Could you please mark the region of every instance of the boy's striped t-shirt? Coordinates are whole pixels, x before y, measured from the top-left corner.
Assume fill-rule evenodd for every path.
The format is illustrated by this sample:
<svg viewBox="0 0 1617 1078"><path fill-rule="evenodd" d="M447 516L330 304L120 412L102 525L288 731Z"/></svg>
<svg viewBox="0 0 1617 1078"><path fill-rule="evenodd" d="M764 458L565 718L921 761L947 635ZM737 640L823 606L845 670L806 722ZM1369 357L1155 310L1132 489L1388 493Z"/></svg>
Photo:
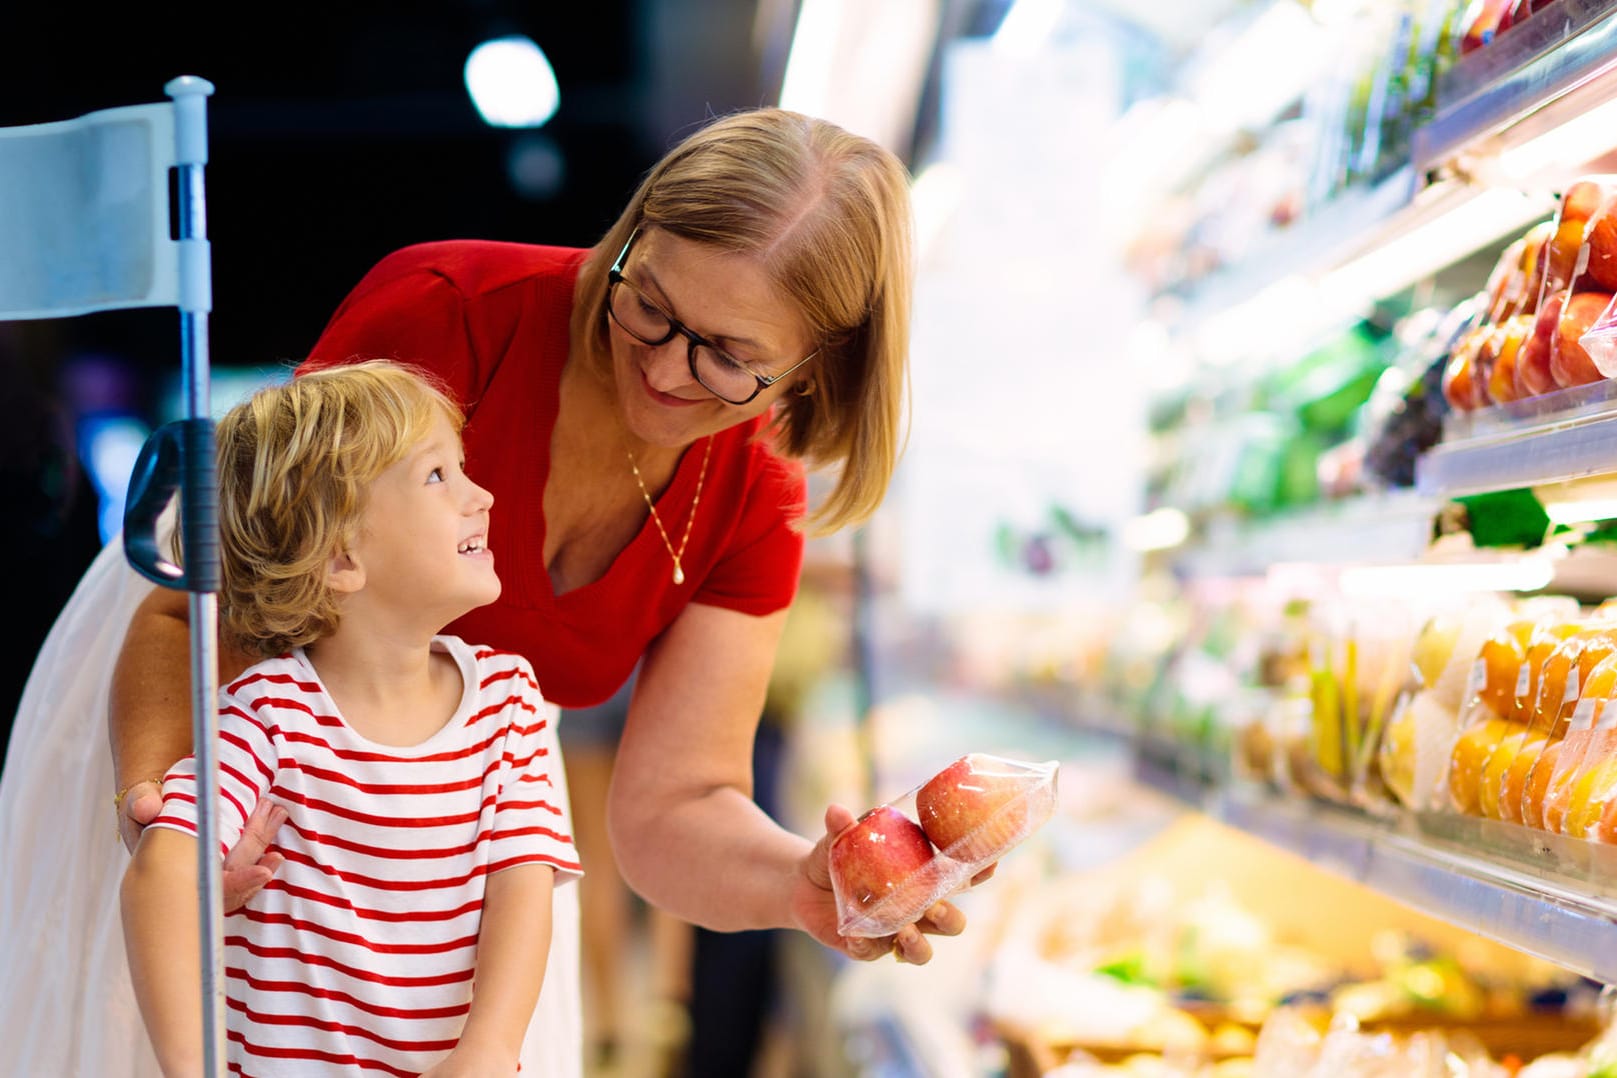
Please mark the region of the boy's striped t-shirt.
<svg viewBox="0 0 1617 1078"><path fill-rule="evenodd" d="M485 883L489 874L524 863L550 865L560 883L580 874L566 807L553 705L545 704L526 659L439 636L432 645L457 661L465 688L455 716L425 742L409 747L385 746L362 737L346 723L301 650L259 663L222 690L220 718L221 854L237 841L259 797L271 797L290 814L273 843L286 860L270 884L225 922L227 1029L232 1073L257 1076L350 1073L408 1075L429 1068L454 1046L469 1008ZM194 758L187 757L164 777L164 810L153 825L196 834Z"/></svg>

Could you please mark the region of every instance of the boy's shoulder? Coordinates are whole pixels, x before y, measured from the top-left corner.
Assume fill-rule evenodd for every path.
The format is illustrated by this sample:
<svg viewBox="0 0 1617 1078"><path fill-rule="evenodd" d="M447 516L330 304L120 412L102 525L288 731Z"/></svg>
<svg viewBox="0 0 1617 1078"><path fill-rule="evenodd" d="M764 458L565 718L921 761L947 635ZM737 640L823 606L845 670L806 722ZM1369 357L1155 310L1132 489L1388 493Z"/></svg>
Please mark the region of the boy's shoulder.
<svg viewBox="0 0 1617 1078"><path fill-rule="evenodd" d="M480 689L487 689L497 681L516 681L527 685L536 692L542 692L531 663L521 654L484 645L468 643L459 637L449 634L440 634L435 638L452 657L476 671Z"/></svg>
<svg viewBox="0 0 1617 1078"><path fill-rule="evenodd" d="M276 656L259 660L224 686L224 691L233 695L239 695L258 689L273 687L288 691L304 693L320 693L323 689L314 670L294 652L289 651Z"/></svg>

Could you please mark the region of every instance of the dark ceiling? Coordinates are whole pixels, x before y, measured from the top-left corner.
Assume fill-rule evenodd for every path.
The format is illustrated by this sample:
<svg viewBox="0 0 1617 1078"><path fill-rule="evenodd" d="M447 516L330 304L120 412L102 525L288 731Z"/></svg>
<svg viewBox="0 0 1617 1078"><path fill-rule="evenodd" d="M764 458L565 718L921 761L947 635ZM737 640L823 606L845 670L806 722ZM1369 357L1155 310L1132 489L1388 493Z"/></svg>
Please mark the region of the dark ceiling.
<svg viewBox="0 0 1617 1078"><path fill-rule="evenodd" d="M128 4L95 8L17 2L0 10L0 126L58 120L99 108L161 100L164 81L182 72L206 77L217 87L210 104L209 229L214 258L213 362L254 366L297 357L344 292L376 258L405 242L471 236L586 246L606 228L644 170L678 133L713 113L775 100L784 37L755 46L755 0L592 0L588 3L359 3L201 6ZM552 59L562 91L561 111L540 133L524 135L490 129L479 120L464 91L461 69L470 47L493 34L515 31L534 37ZM147 322L143 315L95 316L56 331L78 338L107 326ZM537 171L539 190L521 193L508 176L517 153Z"/></svg>
<svg viewBox="0 0 1617 1078"><path fill-rule="evenodd" d="M0 127L55 121L98 109L162 100L164 82L183 73L212 81L207 206L215 294L210 336L212 366L262 368L297 360L348 289L384 253L411 242L464 236L588 246L606 229L646 168L680 134L713 113L775 101L788 26L754 40L755 7L792 12L796 0L531 0L527 3L123 4L82 5L52 0L0 0ZM75 449L75 433L99 410L130 411L151 423L172 417L160 409L180 367L178 319L172 308L0 325L0 502L0 560L15 567L11 644L0 664L0 748L35 650L96 548L97 499ZM487 128L465 94L461 69L469 49L491 35L525 32L547 50L562 90L560 113L540 132L522 136ZM509 162L518 150L541 166L542 190L521 193L510 181Z"/></svg>

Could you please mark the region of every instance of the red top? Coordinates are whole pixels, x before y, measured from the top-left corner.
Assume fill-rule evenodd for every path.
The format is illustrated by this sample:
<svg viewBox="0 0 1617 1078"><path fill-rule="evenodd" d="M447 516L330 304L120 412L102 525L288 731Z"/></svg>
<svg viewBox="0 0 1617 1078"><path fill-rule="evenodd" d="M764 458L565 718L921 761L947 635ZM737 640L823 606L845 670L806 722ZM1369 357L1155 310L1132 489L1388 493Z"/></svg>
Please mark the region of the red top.
<svg viewBox="0 0 1617 1078"><path fill-rule="evenodd" d="M758 616L785 608L794 597L803 551L803 537L788 526L805 509L806 489L802 467L773 453L754 438L767 417L760 417L716 434L697 513L682 561L686 583L672 584L672 559L650 518L599 580L556 596L542 558L546 531L543 504L576 276L587 251L483 241L450 241L411 246L383 258L344 299L302 368L383 357L417 365L441 376L466 410L467 471L494 495L490 536L503 586L499 601L471 612L444 630L466 640L521 654L534 666L545 698L566 708L584 707L604 701L623 683L649 642L692 600ZM655 507L673 534L684 534L704 453L687 451Z"/></svg>

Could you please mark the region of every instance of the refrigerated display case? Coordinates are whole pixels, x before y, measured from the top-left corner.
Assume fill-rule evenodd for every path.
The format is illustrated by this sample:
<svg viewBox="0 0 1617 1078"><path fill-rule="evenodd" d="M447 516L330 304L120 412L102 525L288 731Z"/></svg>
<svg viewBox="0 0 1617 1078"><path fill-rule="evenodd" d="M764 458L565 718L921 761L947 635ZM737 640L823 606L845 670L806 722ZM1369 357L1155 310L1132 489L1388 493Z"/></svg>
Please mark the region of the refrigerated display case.
<svg viewBox="0 0 1617 1078"><path fill-rule="evenodd" d="M1287 341L1244 370L1251 386L1274 378L1368 319L1390 333L1425 308L1427 346L1439 317L1484 294L1488 270L1537 223L1557 221L1561 196L1576 180L1601 173L1617 149L1617 6L1602 0L1558 0L1531 10L1479 48L1458 51L1435 75L1428 108L1414 111L1392 160L1380 149L1381 164L1245 247L1241 260L1163 284L1153 305L1176 349L1227 354L1231 340ZM1389 482L1388 469L1333 489L1345 455L1314 446L1317 486L1306 499L1278 495L1259 505L1250 497L1252 466L1229 462L1243 452L1279 474L1307 431L1272 395L1249 394L1186 430L1182 408L1159 432L1172 460L1199 468L1198 476L1160 475L1148 509L1183 512L1191 523L1185 544L1153 554L1155 569L1177 578L1189 603L1212 583L1257 578L1311 598L1339 589L1346 574L1372 569L1382 587L1397 592L1404 571L1437 567L1493 570L1502 589L1566 593L1588 605L1617 593L1617 562L1609 555L1607 523L1617 515L1617 381L1608 379L1466 411L1446 407L1424 442L1405 430L1409 468L1402 482ZM1241 720L1174 724L1158 696L1136 695L1136 767L1141 777L1209 815L1427 912L1601 982L1617 983L1617 850L1508 822L1269 783L1231 780ZM1422 402L1420 379L1443 368L1398 362L1419 348L1406 340L1390 347L1382 374L1414 409ZM1227 401L1233 396L1226 354L1212 377L1189 392ZM1211 496L1194 481L1222 461ZM1258 683L1248 676L1233 681L1243 692ZM1169 663L1196 651L1191 641ZM1232 696L1215 704L1240 711ZM1409 13L1421 5L1382 5Z"/></svg>

